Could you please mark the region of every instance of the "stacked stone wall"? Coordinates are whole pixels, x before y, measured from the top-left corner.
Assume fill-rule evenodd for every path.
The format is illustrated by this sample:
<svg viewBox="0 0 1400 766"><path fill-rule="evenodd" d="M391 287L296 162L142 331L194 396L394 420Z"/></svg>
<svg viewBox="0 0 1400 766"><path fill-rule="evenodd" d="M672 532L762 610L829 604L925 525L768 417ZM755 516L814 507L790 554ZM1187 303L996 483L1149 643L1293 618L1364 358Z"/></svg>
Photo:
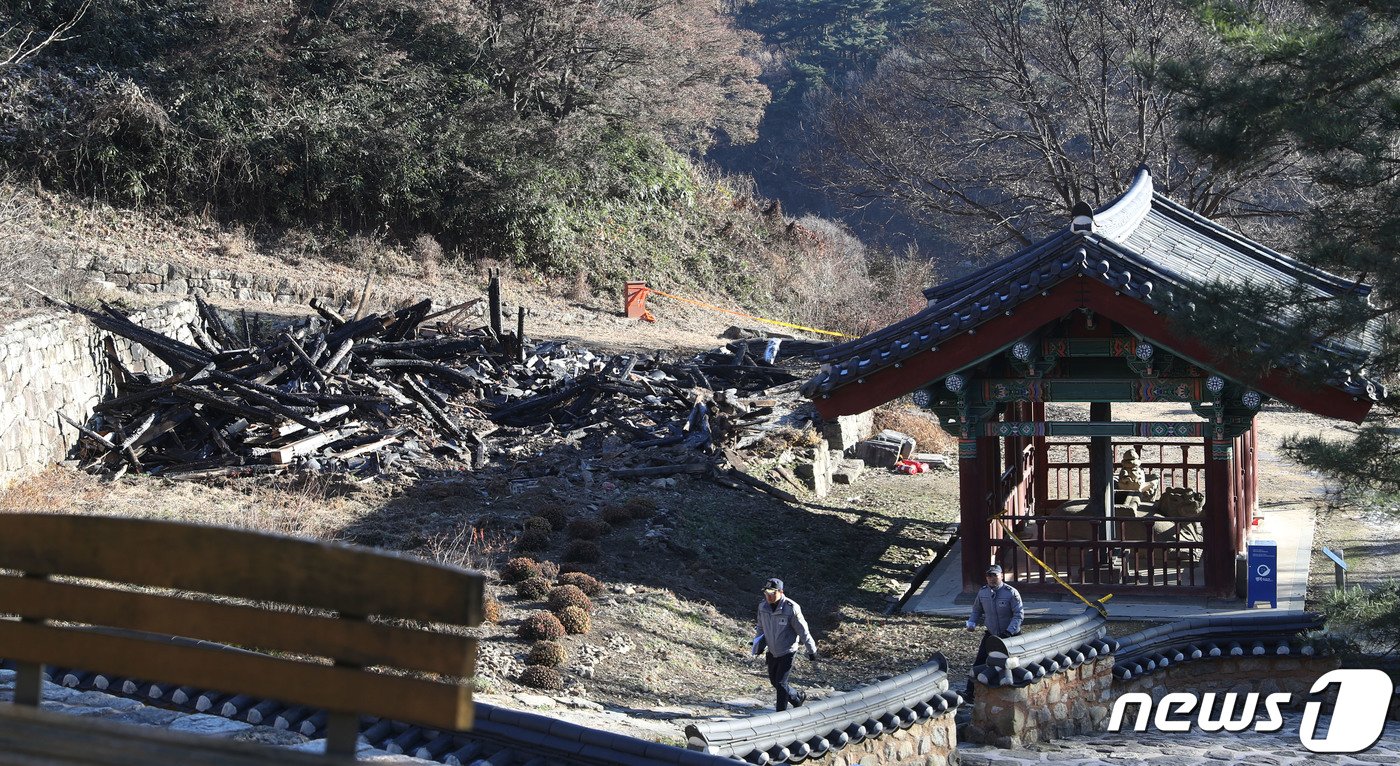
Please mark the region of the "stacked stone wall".
<svg viewBox="0 0 1400 766"><path fill-rule="evenodd" d="M1005 748L1019 748L1031 744L1075 735L1102 731L1109 714L1115 689L1112 675L1113 657L1102 657L1061 672L1047 675L1027 685L991 687L978 684L975 691L972 721L960 734L967 741L994 745Z"/></svg>
<svg viewBox="0 0 1400 766"><path fill-rule="evenodd" d="M111 338L112 347L124 366L132 372L167 376L170 368L143 348L98 329L81 316L47 314L25 318L0 328L0 478L0 487L64 459L77 438L76 431L57 417L60 412L81 424L87 421L95 404L112 392L114 379L103 348L104 338ZM193 341L189 326L198 316L194 303L181 301L145 310L130 317L141 325L186 342Z"/></svg>
<svg viewBox="0 0 1400 766"><path fill-rule="evenodd" d="M355 301L362 286L343 281L318 280L238 273L233 270L180 264L150 263L98 257L84 268L91 279L105 286L147 294L196 295L215 300L236 300L283 304L304 304L316 297L328 298L334 302Z"/></svg>
<svg viewBox="0 0 1400 766"><path fill-rule="evenodd" d="M1226 658L1180 663L1133 679L1115 680L1112 687L1113 697L1135 692L1148 693L1156 702L1169 693L1180 691L1228 693L1232 692L1241 694L1255 692L1266 695L1281 692L1292 692L1295 703L1306 697L1313 683L1327 672L1340 666L1336 657L1275 656Z"/></svg>
<svg viewBox="0 0 1400 766"><path fill-rule="evenodd" d="M820 757L809 758L804 762L821 766L862 766L866 765L893 766L954 766L958 763L957 752L957 737L953 710L913 724L907 729L901 729L861 741Z"/></svg>

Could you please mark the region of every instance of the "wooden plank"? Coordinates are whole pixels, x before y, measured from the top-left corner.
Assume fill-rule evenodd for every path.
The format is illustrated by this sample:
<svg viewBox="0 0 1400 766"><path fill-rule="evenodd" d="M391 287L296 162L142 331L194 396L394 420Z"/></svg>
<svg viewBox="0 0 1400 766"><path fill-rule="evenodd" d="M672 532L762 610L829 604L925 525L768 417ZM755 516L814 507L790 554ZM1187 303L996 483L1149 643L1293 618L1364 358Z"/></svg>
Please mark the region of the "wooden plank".
<svg viewBox="0 0 1400 766"><path fill-rule="evenodd" d="M274 427L271 433L265 437L244 443L251 446L263 446L286 436L306 430L306 426L300 423L283 423ZM309 415L309 419L318 423L325 423L336 418L349 413L351 409L349 405L342 405L329 410Z"/></svg>
<svg viewBox="0 0 1400 766"><path fill-rule="evenodd" d="M349 759L331 759L320 755L224 738L182 733L11 705L0 705L0 765L7 766L180 766L197 763L203 766L334 766L354 763Z"/></svg>
<svg viewBox="0 0 1400 766"><path fill-rule="evenodd" d="M0 576L0 613L150 632L350 661L365 667L381 666L466 677L473 674L475 640L461 636L410 629L382 623L343 620L324 616L268 610L261 608L11 576Z"/></svg>
<svg viewBox="0 0 1400 766"><path fill-rule="evenodd" d="M358 423L351 423L339 428L313 435L276 449L271 452L271 463L276 464L287 464L297 456L313 452L321 447L352 435L361 430L362 426Z"/></svg>
<svg viewBox="0 0 1400 766"><path fill-rule="evenodd" d="M348 459L370 451L374 451L398 442L398 436L388 436L378 440L342 451L330 454L331 457L339 459Z"/></svg>
<svg viewBox="0 0 1400 766"><path fill-rule="evenodd" d="M342 612L474 626L481 621L482 575L416 558L342 544L290 538L236 529L150 520L58 514L6 514L0 514L0 560L6 568L37 574L77 576L335 610Z"/></svg>
<svg viewBox="0 0 1400 766"><path fill-rule="evenodd" d="M90 667L102 672L159 682L181 683L201 688L235 690L248 695L313 706L333 712L382 716L453 731L468 729L473 721L470 685L441 683L406 677L303 662L203 646L195 646L0 619L0 643L7 658L25 662L40 662L69 667Z"/></svg>

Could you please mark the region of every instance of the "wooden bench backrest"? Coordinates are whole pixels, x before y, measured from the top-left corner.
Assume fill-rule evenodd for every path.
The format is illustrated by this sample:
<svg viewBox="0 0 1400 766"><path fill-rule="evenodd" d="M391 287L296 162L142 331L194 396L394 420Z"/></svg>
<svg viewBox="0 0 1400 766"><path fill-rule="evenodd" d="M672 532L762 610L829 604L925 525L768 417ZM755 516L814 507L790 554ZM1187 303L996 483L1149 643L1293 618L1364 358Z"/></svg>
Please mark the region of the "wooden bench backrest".
<svg viewBox="0 0 1400 766"><path fill-rule="evenodd" d="M468 729L472 716L470 685L462 680L474 674L475 639L366 619L375 617L473 627L481 622L483 583L478 573L373 550L225 528L123 518L41 514L0 514L0 568L21 573L0 576L0 614L19 615L23 620L0 620L0 656L20 662L82 668L147 680L235 692L324 709L340 718L360 714L394 718L448 730ZM313 658L299 659L170 641L170 635ZM361 670L368 666L453 676L444 681ZM253 603L220 603L219 597L303 608L299 613ZM52 581L55 576L82 578L82 582Z"/></svg>

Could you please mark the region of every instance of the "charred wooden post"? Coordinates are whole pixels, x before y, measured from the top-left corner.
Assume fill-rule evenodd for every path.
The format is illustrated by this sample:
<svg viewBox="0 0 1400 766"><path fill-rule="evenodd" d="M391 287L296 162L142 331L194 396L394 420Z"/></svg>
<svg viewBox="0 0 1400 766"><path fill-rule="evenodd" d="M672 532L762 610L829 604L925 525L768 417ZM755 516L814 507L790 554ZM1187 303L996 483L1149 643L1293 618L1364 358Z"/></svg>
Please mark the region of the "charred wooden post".
<svg viewBox="0 0 1400 766"><path fill-rule="evenodd" d="M502 337L503 327L502 307L501 300L499 270L494 268L490 273L490 280L488 286L488 296L490 316L490 326L492 331L497 338Z"/></svg>

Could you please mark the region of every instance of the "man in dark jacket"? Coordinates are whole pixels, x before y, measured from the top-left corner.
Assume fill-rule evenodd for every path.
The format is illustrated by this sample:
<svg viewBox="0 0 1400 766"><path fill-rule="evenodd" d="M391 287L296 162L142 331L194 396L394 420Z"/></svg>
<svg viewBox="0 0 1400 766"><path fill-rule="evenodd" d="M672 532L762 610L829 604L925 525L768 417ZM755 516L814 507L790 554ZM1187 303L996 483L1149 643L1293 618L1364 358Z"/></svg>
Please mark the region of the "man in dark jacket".
<svg viewBox="0 0 1400 766"><path fill-rule="evenodd" d="M988 633L1001 638L1005 638L1019 634L1023 619L1023 606L1022 597L1016 589L1002 581L1002 568L998 565L992 564L986 571L986 583L978 592L975 598L971 615L966 624L966 629L973 632L984 619Z"/></svg>
<svg viewBox="0 0 1400 766"><path fill-rule="evenodd" d="M1018 590L1002 581L1002 567L992 564L985 572L986 583L976 594L971 615L966 624L967 631L975 631L979 622L985 621L987 635L1006 638L1019 634L1023 620L1023 602ZM984 636L973 663L974 669L986 661L988 649ZM973 679L970 675L963 695L970 697L973 690Z"/></svg>
<svg viewBox="0 0 1400 766"><path fill-rule="evenodd" d="M776 691L776 710L783 711L790 705L798 708L805 700L805 693L792 689L788 681L796 651L805 647L808 658L815 662L818 658L816 647L799 605L785 596L783 581L777 578L770 578L764 586L764 601L759 604L757 614L758 629L767 648L766 660L769 679ZM761 645L756 640L755 647Z"/></svg>

